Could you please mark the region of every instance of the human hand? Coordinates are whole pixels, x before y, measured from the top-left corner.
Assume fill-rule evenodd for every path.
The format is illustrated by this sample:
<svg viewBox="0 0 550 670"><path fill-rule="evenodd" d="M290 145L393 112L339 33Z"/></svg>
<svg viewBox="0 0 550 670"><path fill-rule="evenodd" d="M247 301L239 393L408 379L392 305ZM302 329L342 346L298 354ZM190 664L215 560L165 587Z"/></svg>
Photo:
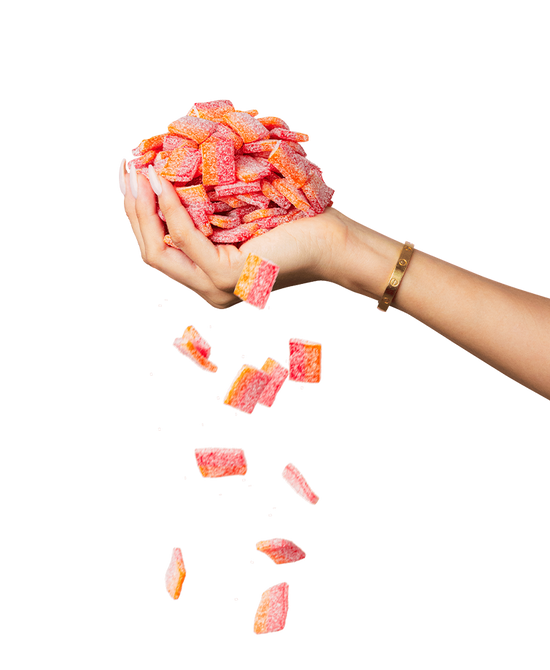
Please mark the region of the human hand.
<svg viewBox="0 0 550 670"><path fill-rule="evenodd" d="M345 226L340 214L330 207L321 215L299 219L282 225L244 243L238 248L233 245L215 245L197 229L170 182L158 176L162 191L158 197L158 203L165 218L169 234L177 249L164 244L165 224L158 216L155 194L147 178L135 172L131 175L123 168L122 181L125 187L125 209L138 243L144 262L191 289L216 308L225 308L241 301L233 293L249 252L274 262L280 269L273 290L322 279L330 280L333 265L334 249L339 247L345 233Z"/></svg>

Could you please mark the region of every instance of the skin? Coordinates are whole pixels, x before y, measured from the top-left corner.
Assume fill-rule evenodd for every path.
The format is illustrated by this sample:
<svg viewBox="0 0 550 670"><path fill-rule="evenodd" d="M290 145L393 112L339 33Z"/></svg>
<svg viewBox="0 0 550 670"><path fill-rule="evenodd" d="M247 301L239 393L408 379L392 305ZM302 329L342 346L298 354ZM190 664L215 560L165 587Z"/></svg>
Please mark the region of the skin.
<svg viewBox="0 0 550 670"><path fill-rule="evenodd" d="M333 208L328 208L323 214L290 222L246 242L238 249L231 245L215 246L196 228L170 182L159 178L163 190L157 201L165 217L168 231L178 250L164 244L165 225L157 215L156 197L147 178L137 174L138 190L137 199L132 195L129 174L125 173L125 209L138 243L144 262L194 291L214 307L224 309L240 301L233 292L249 252L267 258L281 267L273 290L313 281L329 281L376 300L381 299L404 244L355 222ZM506 375L550 400L550 300L546 298L498 283L448 263L416 249L392 305L428 326Z"/></svg>
<svg viewBox="0 0 550 670"><path fill-rule="evenodd" d="M242 302L233 292L250 252L274 262L280 269L272 291L292 286L322 280L333 272L334 261L332 251L338 245L344 229L333 208L328 208L321 215L291 221L243 243L239 248L231 244L215 245L195 227L191 218L182 204L171 182L159 176L163 192L158 198L159 207L166 218L166 224L157 216L156 203L157 197L146 177L137 173L138 189L137 201L133 196L130 187L130 176L125 167L126 194L122 199L122 210L132 230L145 264L191 289L213 308L221 311ZM166 245L163 240L166 233L165 226L177 249Z"/></svg>

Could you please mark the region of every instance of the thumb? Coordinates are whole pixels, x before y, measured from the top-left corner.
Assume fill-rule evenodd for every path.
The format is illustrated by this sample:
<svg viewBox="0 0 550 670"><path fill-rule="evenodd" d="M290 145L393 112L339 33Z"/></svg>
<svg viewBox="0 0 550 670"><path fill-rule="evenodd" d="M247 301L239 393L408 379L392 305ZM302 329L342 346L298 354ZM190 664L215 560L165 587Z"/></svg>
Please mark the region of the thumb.
<svg viewBox="0 0 550 670"><path fill-rule="evenodd" d="M189 203L188 208L184 207L181 199L172 183L163 177L157 175L153 168L149 169L151 184L157 193L160 210L164 215L169 233L173 243L183 251L195 263L208 273L207 267L212 265L216 258L216 251L212 243L205 234L212 231L207 215L203 208L198 204L193 203L193 191L188 191ZM202 232L197 227L195 220L201 226ZM157 191L159 186L162 190L159 196ZM195 221L191 217L189 211L193 214ZM154 183L157 176L158 183ZM183 187L191 189L195 187Z"/></svg>

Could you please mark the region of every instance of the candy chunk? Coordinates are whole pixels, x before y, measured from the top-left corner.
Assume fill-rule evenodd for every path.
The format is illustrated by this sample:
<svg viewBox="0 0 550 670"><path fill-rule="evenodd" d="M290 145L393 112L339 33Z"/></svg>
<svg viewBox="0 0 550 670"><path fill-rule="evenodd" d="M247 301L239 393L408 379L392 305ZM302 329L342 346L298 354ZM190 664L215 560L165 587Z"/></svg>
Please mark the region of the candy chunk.
<svg viewBox="0 0 550 670"><path fill-rule="evenodd" d="M263 552L277 564L292 563L303 559L307 555L296 544L291 541L284 539L278 538L259 542L256 545L257 550Z"/></svg>
<svg viewBox="0 0 550 670"><path fill-rule="evenodd" d="M289 341L290 349L290 380L301 382L316 383L320 382L321 350L321 344L294 338Z"/></svg>
<svg viewBox="0 0 550 670"><path fill-rule="evenodd" d="M241 145L244 153L256 154L259 153L267 152L271 153L277 146L277 140L267 139L269 140L261 140Z"/></svg>
<svg viewBox="0 0 550 670"><path fill-rule="evenodd" d="M244 143L241 137L234 132L228 127L219 122L216 126L216 131L212 134L221 137L231 140L233 144L235 152L237 152L243 147Z"/></svg>
<svg viewBox="0 0 550 670"><path fill-rule="evenodd" d="M309 136L307 134L295 132L282 128L278 127L270 130L270 138L285 140L296 142L305 142L309 140Z"/></svg>
<svg viewBox="0 0 550 670"><path fill-rule="evenodd" d="M244 223L248 223L255 220L268 218L273 216L286 214L286 210L282 208L266 208L262 209L257 209L245 215L242 219Z"/></svg>
<svg viewBox="0 0 550 670"><path fill-rule="evenodd" d="M302 190L295 187L287 178L276 178L272 183L275 188L297 208L305 212L307 216L314 216L315 212Z"/></svg>
<svg viewBox="0 0 550 670"><path fill-rule="evenodd" d="M289 130L289 126L281 119L273 116L263 117L257 119L260 123L270 131L276 128L283 128Z"/></svg>
<svg viewBox="0 0 550 670"><path fill-rule="evenodd" d="M253 254L249 254L246 260L244 267L233 293L243 300L261 309L265 307L271 291L279 271L279 266L267 260Z"/></svg>
<svg viewBox="0 0 550 670"><path fill-rule="evenodd" d="M166 134L164 131L159 133L154 133L141 138L130 149L130 156L133 161L136 168L144 167L152 163L157 153L162 150L164 141Z"/></svg>
<svg viewBox="0 0 550 670"><path fill-rule="evenodd" d="M193 110L198 117L204 119L215 122L222 122L225 114L235 111L232 102L228 100L218 100L214 101L199 103L194 103Z"/></svg>
<svg viewBox="0 0 550 670"><path fill-rule="evenodd" d="M224 229L213 231L209 238L214 244L238 244L250 239L258 228L258 223L254 220L253 222L244 224L239 223L239 224L228 229Z"/></svg>
<svg viewBox="0 0 550 670"><path fill-rule="evenodd" d="M211 341L206 337L195 323L188 323L182 330L180 334L173 337L170 343L170 348L189 363L197 370L208 376L214 377L220 373L221 365L214 360L214 347Z"/></svg>
<svg viewBox="0 0 550 670"><path fill-rule="evenodd" d="M241 201L247 204L253 205L258 208L265 209L269 208L269 199L260 193L244 193L237 196Z"/></svg>
<svg viewBox="0 0 550 670"><path fill-rule="evenodd" d="M212 204L202 183L190 186L176 187L175 189L183 204L186 208L196 227L206 236L211 236L213 231L208 217L214 213Z"/></svg>
<svg viewBox="0 0 550 670"><path fill-rule="evenodd" d="M216 186L215 191L216 196L223 197L233 195L245 194L255 192L261 192L261 185L260 181L247 183L241 181L237 181L232 184Z"/></svg>
<svg viewBox="0 0 550 670"><path fill-rule="evenodd" d="M163 239L164 243L169 246L170 246L179 250L179 248L173 242L170 235L168 234L166 234Z"/></svg>
<svg viewBox="0 0 550 670"><path fill-rule="evenodd" d="M166 573L165 580L167 590L170 596L175 600L179 598L184 580L186 576L186 572L180 548L174 548L171 560Z"/></svg>
<svg viewBox="0 0 550 670"><path fill-rule="evenodd" d="M216 132L200 145L202 160L202 181L203 185L231 184L235 182L236 176L234 147L231 140L220 136Z"/></svg>
<svg viewBox="0 0 550 670"><path fill-rule="evenodd" d="M288 610L288 593L289 587L287 583L283 582L267 590L262 594L260 603L255 616L254 627L254 632L257 634L276 632L284 629Z"/></svg>
<svg viewBox="0 0 550 670"><path fill-rule="evenodd" d="M207 448L205 449L196 449L195 454L198 466L203 477L214 478L246 474L247 470L247 466L243 449Z"/></svg>
<svg viewBox="0 0 550 670"><path fill-rule="evenodd" d="M172 151L180 146L185 145L196 150L198 149L198 143L193 140L181 136L175 135L167 134L164 139L162 149L164 151Z"/></svg>
<svg viewBox="0 0 550 670"><path fill-rule="evenodd" d="M302 187L308 180L310 169L301 156L291 149L289 145L281 141L279 145L273 150L268 159L271 164L298 189Z"/></svg>
<svg viewBox="0 0 550 670"><path fill-rule="evenodd" d="M320 171L313 169L309 178L302 188L304 194L314 210L316 214L320 214L328 207L335 190L327 186L322 177Z"/></svg>
<svg viewBox="0 0 550 670"><path fill-rule="evenodd" d="M320 500L318 496L314 494L303 476L295 466L291 464L288 464L283 471L283 477L292 487L298 494L312 504L316 504Z"/></svg>
<svg viewBox="0 0 550 670"><path fill-rule="evenodd" d="M201 160L201 156L199 151L190 147L186 144L182 144L171 152L164 165L159 172L160 175L169 181L176 182L187 182L193 179L198 171Z"/></svg>
<svg viewBox="0 0 550 670"><path fill-rule="evenodd" d="M237 180L238 180L248 183L257 181L271 174L271 170L269 162L263 158L257 158L247 155L240 155L235 158L235 169Z"/></svg>
<svg viewBox="0 0 550 670"><path fill-rule="evenodd" d="M230 126L232 130L238 134L242 138L244 143L248 143L263 139L269 139L269 131L256 119L245 112L230 112L224 116L224 123Z"/></svg>
<svg viewBox="0 0 550 670"><path fill-rule="evenodd" d="M249 365L243 365L237 376L231 386L224 400L224 403L242 411L251 414L257 402L269 380L269 375L264 372Z"/></svg>
<svg viewBox="0 0 550 670"><path fill-rule="evenodd" d="M272 406L276 396L289 374L288 370L271 358L268 358L261 369L269 375L269 381L257 402L268 407Z"/></svg>
<svg viewBox="0 0 550 670"><path fill-rule="evenodd" d="M261 187L263 195L267 197L270 200L274 202L281 208L288 210L292 205L292 203L274 187L270 181L265 179L261 181Z"/></svg>
<svg viewBox="0 0 550 670"><path fill-rule="evenodd" d="M192 116L185 116L173 122L167 127L170 134L178 135L196 141L199 145L208 138L216 129L216 123L208 120Z"/></svg>
<svg viewBox="0 0 550 670"><path fill-rule="evenodd" d="M210 224L215 227L227 230L232 229L242 224L240 217L233 216L233 217L214 214L208 217Z"/></svg>

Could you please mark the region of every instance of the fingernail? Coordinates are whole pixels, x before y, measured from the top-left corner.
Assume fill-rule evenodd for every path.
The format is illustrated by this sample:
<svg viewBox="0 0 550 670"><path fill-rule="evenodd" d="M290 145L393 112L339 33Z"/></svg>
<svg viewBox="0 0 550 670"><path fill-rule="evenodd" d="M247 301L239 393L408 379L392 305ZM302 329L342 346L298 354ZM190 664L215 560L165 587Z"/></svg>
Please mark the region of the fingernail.
<svg viewBox="0 0 550 670"><path fill-rule="evenodd" d="M123 159L120 166L119 173L119 184L123 195L127 194L126 193L126 189L125 178L126 171L125 169L126 163L125 159Z"/></svg>
<svg viewBox="0 0 550 670"><path fill-rule="evenodd" d="M153 190L159 197L162 193L162 186L157 174L153 166L149 164L148 169L149 180Z"/></svg>
<svg viewBox="0 0 550 670"><path fill-rule="evenodd" d="M134 198L137 198L138 194L138 185L136 169L134 164L132 164L130 171L130 186L132 194L133 194Z"/></svg>

